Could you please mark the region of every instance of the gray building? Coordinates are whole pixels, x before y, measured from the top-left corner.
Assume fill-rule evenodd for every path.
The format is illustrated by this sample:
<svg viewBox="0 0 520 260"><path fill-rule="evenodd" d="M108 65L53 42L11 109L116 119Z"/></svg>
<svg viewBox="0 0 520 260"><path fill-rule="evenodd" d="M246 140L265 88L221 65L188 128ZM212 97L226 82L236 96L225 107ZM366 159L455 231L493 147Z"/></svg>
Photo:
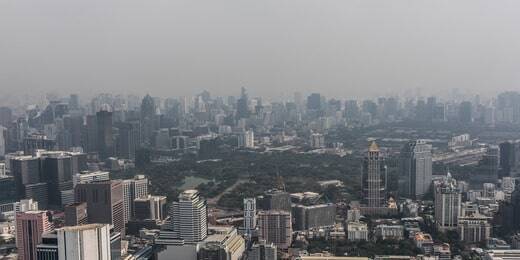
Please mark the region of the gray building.
<svg viewBox="0 0 520 260"><path fill-rule="evenodd" d="M411 141L404 145L401 151L399 163L400 174L401 176L399 189L402 196L414 199L419 199L427 193L431 185L432 179L432 146L423 140L419 140L415 141Z"/></svg>
<svg viewBox="0 0 520 260"><path fill-rule="evenodd" d="M322 204L309 206L299 205L295 205L293 208L293 216L295 221L294 225L296 230L306 230L323 227L329 226L333 226L335 224L336 210L336 206L332 203L327 204Z"/></svg>

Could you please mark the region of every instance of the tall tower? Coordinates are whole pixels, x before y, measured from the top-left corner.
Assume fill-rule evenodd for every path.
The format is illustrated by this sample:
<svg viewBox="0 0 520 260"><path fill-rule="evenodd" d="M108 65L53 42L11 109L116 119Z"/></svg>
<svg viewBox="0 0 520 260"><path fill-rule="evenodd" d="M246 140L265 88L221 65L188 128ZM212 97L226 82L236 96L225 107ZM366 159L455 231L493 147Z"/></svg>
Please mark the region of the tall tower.
<svg viewBox="0 0 520 260"><path fill-rule="evenodd" d="M18 259L23 260L37 260L37 253L36 246L42 242L42 234L45 232L49 232L53 230L52 224L48 221L47 211L29 211L24 213L20 212L16 214L16 245L18 249Z"/></svg>
<svg viewBox="0 0 520 260"><path fill-rule="evenodd" d="M113 124L112 123L112 112L107 111L103 110L96 113L97 131L97 149L102 159L105 159L109 157L113 156L114 148L114 144L112 128Z"/></svg>
<svg viewBox="0 0 520 260"><path fill-rule="evenodd" d="M259 240L264 240L268 243L274 243L278 248L285 249L289 248L292 242L292 228L291 213L284 211L272 210L274 211L259 211L258 218Z"/></svg>
<svg viewBox="0 0 520 260"><path fill-rule="evenodd" d="M155 131L155 125L156 107L155 102L150 95L146 95L143 99L141 105L140 117L141 131L141 140L142 144L147 145L151 145L151 141L153 134L154 129Z"/></svg>
<svg viewBox="0 0 520 260"><path fill-rule="evenodd" d="M244 204L244 225L245 235L250 236L252 232L256 227L256 199L254 198L245 198L243 202Z"/></svg>
<svg viewBox="0 0 520 260"><path fill-rule="evenodd" d="M461 193L457 186L457 181L453 179L449 171L445 179L435 184L435 220L437 227L440 231L452 230L457 228L458 220L461 213Z"/></svg>
<svg viewBox="0 0 520 260"><path fill-rule="evenodd" d="M432 156L431 151L432 147L423 140L418 140L416 141L411 141L404 145L401 151L399 165L401 177L400 184L400 191L403 196L414 199L419 199L427 193L432 181Z"/></svg>
<svg viewBox="0 0 520 260"><path fill-rule="evenodd" d="M368 150L367 155L364 160L363 167L362 181L364 197L369 208L377 208L383 206L386 194L386 177L387 171L384 157L378 146L375 142L372 142Z"/></svg>
<svg viewBox="0 0 520 260"><path fill-rule="evenodd" d="M75 199L76 203L82 202L86 202L87 206L88 218L88 223L96 223L109 224L113 225L116 232L124 233L125 223L126 221L124 213L123 192L122 180L113 180L109 181L105 181L88 183L80 183L75 186Z"/></svg>
<svg viewBox="0 0 520 260"><path fill-rule="evenodd" d="M132 219L134 210L134 200L139 198L143 198L148 196L148 179L143 175L136 175L133 179L123 180L123 194L124 206L125 210L124 211L126 221Z"/></svg>
<svg viewBox="0 0 520 260"><path fill-rule="evenodd" d="M172 230L176 238L181 239L188 243L195 243L204 240L207 236L208 231L207 214L207 208L206 201L201 198L199 192L196 190L186 190L179 195L177 202L173 202L171 210L172 223Z"/></svg>
<svg viewBox="0 0 520 260"><path fill-rule="evenodd" d="M57 230L58 246L58 253L59 259L76 259L109 260L111 259L110 242L110 226L107 224L88 224L86 225L74 226L61 228Z"/></svg>
<svg viewBox="0 0 520 260"><path fill-rule="evenodd" d="M246 90L243 86L241 89L241 95L240 97L237 101L237 117L238 119L247 118L249 117L248 97Z"/></svg>

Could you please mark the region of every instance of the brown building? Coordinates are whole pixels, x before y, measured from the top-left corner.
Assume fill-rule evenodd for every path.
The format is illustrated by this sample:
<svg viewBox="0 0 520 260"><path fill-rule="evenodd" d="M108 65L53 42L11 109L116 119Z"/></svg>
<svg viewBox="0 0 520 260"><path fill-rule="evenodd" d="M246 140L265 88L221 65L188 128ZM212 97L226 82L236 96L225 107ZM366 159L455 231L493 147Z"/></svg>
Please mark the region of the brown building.
<svg viewBox="0 0 520 260"><path fill-rule="evenodd" d="M82 202L78 203L74 203L69 205L66 205L64 210L65 216L65 225L68 226L73 226L86 224L88 223L87 204L88 203Z"/></svg>
<svg viewBox="0 0 520 260"><path fill-rule="evenodd" d="M125 223L123 197L123 186L121 180L110 180L112 181L107 181L88 183L80 183L75 188L75 202L84 202L87 204L88 218L88 223L95 223L110 224L114 226L114 231L124 233Z"/></svg>

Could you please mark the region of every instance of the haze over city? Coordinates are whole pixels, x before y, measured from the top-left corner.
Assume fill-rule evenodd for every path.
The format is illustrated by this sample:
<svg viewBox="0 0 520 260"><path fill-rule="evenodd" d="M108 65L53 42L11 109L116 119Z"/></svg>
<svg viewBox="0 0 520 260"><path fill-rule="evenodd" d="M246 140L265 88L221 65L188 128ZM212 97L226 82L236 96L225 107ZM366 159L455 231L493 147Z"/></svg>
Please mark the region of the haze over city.
<svg viewBox="0 0 520 260"><path fill-rule="evenodd" d="M193 95L205 89L217 95L236 95L239 87L247 87L251 95L269 97L292 96L293 92L320 92L326 96L349 97L364 97L385 94L444 95L454 88L474 94L493 95L500 91L517 89L520 82L517 65L520 61L520 37L518 33L520 2L512 0L501 1L471 0L412 1L336 0L323 1L307 0L291 1L283 0L245 1L231 0L211 1L161 0L157 1L115 0L68 1L64 0L7 0L0 3L0 88L13 95L53 92L69 94L74 93L91 96L98 92L164 95L172 96Z"/></svg>

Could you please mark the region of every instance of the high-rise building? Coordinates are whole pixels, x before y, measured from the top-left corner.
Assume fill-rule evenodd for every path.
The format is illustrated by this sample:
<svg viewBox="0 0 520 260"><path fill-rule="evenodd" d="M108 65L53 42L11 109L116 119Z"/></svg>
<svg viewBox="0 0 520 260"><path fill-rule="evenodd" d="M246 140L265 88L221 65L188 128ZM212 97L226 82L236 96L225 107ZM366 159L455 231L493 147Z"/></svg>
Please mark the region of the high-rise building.
<svg viewBox="0 0 520 260"><path fill-rule="evenodd" d="M313 93L307 97L307 109L310 110L320 110L322 109L321 104L321 95L318 93Z"/></svg>
<svg viewBox="0 0 520 260"><path fill-rule="evenodd" d="M87 115L86 118L86 137L84 141L84 146L87 152L93 152L97 151L98 143L98 128L97 119L96 115Z"/></svg>
<svg viewBox="0 0 520 260"><path fill-rule="evenodd" d="M117 138L117 153L118 157L128 159L134 160L137 147L139 147L140 143L140 127L139 122L126 122L124 123L120 123L116 126L119 130L119 134Z"/></svg>
<svg viewBox="0 0 520 260"><path fill-rule="evenodd" d="M301 205L297 205L293 207L294 225L296 230L306 230L323 227L332 226L335 224L336 210L336 206L332 203L327 204L323 204L308 206Z"/></svg>
<svg viewBox="0 0 520 260"><path fill-rule="evenodd" d="M80 183L75 186L75 203L86 202L87 206L88 218L88 223L95 223L110 224L114 226L114 231L124 233L124 230L126 221L124 213L123 192L123 185L121 180L113 180L109 181L86 183Z"/></svg>
<svg viewBox="0 0 520 260"><path fill-rule="evenodd" d="M123 190L124 210L125 218L128 222L128 220L132 219L134 210L134 200L140 198L144 198L148 196L148 179L143 175L137 175L132 179L123 180Z"/></svg>
<svg viewBox="0 0 520 260"><path fill-rule="evenodd" d="M244 210L244 229L245 233L247 236L251 236L252 232L256 227L256 199L254 198L246 198L243 200Z"/></svg>
<svg viewBox="0 0 520 260"><path fill-rule="evenodd" d="M13 119L11 109L7 107L0 107L0 126L8 127L11 123Z"/></svg>
<svg viewBox="0 0 520 260"><path fill-rule="evenodd" d="M76 203L70 204L65 206L64 210L65 218L65 226L72 226L83 225L88 223L88 216L87 205L84 201L80 203Z"/></svg>
<svg viewBox="0 0 520 260"><path fill-rule="evenodd" d="M4 157L8 148L7 145L8 137L7 133L7 128L0 125L0 157Z"/></svg>
<svg viewBox="0 0 520 260"><path fill-rule="evenodd" d="M48 213L47 211L28 211L26 212L20 212L16 214L16 245L18 249L18 259L23 260L37 260L37 245L41 243L43 233L52 231L53 227L49 220Z"/></svg>
<svg viewBox="0 0 520 260"><path fill-rule="evenodd" d="M254 142L254 134L253 130L248 130L238 135L238 147L241 148L253 148L255 147Z"/></svg>
<svg viewBox="0 0 520 260"><path fill-rule="evenodd" d="M264 240L260 240L260 241L256 243L252 246L247 259L250 260L277 260L277 246L272 243L268 243Z"/></svg>
<svg viewBox="0 0 520 260"><path fill-rule="evenodd" d="M237 117L238 119L247 118L249 117L249 113L250 113L248 105L249 101L248 100L248 96L245 88L242 87L241 90L241 95L239 99L237 101Z"/></svg>
<svg viewBox="0 0 520 260"><path fill-rule="evenodd" d="M183 239L185 243L195 243L204 240L207 236L208 231L207 214L207 208L206 201L201 198L199 192L195 190L186 190L180 194L177 201L172 203L171 212L171 229L176 239Z"/></svg>
<svg viewBox="0 0 520 260"><path fill-rule="evenodd" d="M74 226L57 229L58 247L58 251L59 259L76 259L109 260L111 259L111 247L110 226L106 224L88 224L86 225Z"/></svg>
<svg viewBox="0 0 520 260"><path fill-rule="evenodd" d="M500 177L516 177L520 176L520 141L512 141L504 142L499 145L500 157L499 155L500 165Z"/></svg>
<svg viewBox="0 0 520 260"><path fill-rule="evenodd" d="M290 212L284 211L279 211L274 210L270 211L259 211L257 219L258 231L259 239L267 241L267 243L271 243L275 244L278 248L285 249L289 248L292 242L292 225L291 216Z"/></svg>
<svg viewBox="0 0 520 260"><path fill-rule="evenodd" d="M418 140L416 141L411 141L404 145L401 151L399 166L401 177L400 186L401 194L406 197L414 199L419 199L427 193L432 181L432 155L431 151L432 147L423 140Z"/></svg>
<svg viewBox="0 0 520 260"><path fill-rule="evenodd" d="M141 140L141 144L148 146L152 144L153 133L156 129L156 107L154 99L150 95L146 95L143 99L141 104L140 117L140 122L141 126L140 128Z"/></svg>
<svg viewBox="0 0 520 260"><path fill-rule="evenodd" d="M31 184L40 183L41 178L40 173L40 162L39 158L30 156L19 156L11 159L10 164L11 173L14 177L17 193L18 199L22 199L26 197L25 190L25 186Z"/></svg>
<svg viewBox="0 0 520 260"><path fill-rule="evenodd" d="M97 133L97 150L99 153L100 158L105 159L114 155L114 144L113 129L112 112L103 110L96 113Z"/></svg>
<svg viewBox="0 0 520 260"><path fill-rule="evenodd" d="M290 194L285 191L277 189L270 189L272 190L265 191L264 194L258 197L257 198L258 208L265 210L281 210L291 212L291 203Z"/></svg>
<svg viewBox="0 0 520 260"><path fill-rule="evenodd" d="M471 102L467 101L465 101L460 103L459 112L458 116L459 122L464 123L470 123L473 121L472 108L473 110Z"/></svg>
<svg viewBox="0 0 520 260"><path fill-rule="evenodd" d="M453 178L449 172L448 173L445 179L439 182L434 183L435 203L435 220L437 227L440 231L452 230L457 229L458 219L461 214L461 193L457 185L457 181Z"/></svg>
<svg viewBox="0 0 520 260"><path fill-rule="evenodd" d="M71 190L73 187L73 183L72 178L73 174L72 169L72 157L64 155L60 155L56 156L48 157L41 159L42 167L42 174L44 179L47 183L49 202L50 205L58 206L62 206L61 196L61 192L67 190Z"/></svg>
<svg viewBox="0 0 520 260"><path fill-rule="evenodd" d="M486 241L490 238L491 234L491 226L489 222L490 218L479 214L471 216L460 216L458 220L458 232L460 236L460 240L470 243L477 243Z"/></svg>
<svg viewBox="0 0 520 260"><path fill-rule="evenodd" d="M364 160L363 167L362 183L363 193L364 197L366 201L366 205L370 208L378 208L384 205L386 194L385 192L386 190L387 170L384 157L378 146L375 142L372 142L368 150L367 155Z"/></svg>
<svg viewBox="0 0 520 260"><path fill-rule="evenodd" d="M166 198L165 196L152 196L148 195L147 197L142 197L134 200L134 211L133 215L135 220L162 220L165 218Z"/></svg>

